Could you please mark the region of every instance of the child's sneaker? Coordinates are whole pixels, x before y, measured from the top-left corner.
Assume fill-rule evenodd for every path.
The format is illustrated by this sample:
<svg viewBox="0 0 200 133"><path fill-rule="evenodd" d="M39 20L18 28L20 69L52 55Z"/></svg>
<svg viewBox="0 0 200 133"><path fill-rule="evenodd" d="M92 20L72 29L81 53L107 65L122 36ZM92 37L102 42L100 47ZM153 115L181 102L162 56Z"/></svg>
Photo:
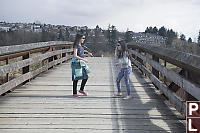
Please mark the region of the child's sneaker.
<svg viewBox="0 0 200 133"><path fill-rule="evenodd" d="M83 95L87 96L87 93L85 91L79 90L79 93L83 94Z"/></svg>
<svg viewBox="0 0 200 133"><path fill-rule="evenodd" d="M125 97L124 96L123 100L127 100L133 98L129 95Z"/></svg>
<svg viewBox="0 0 200 133"><path fill-rule="evenodd" d="M114 94L114 97L123 97L122 93L120 92L121 93Z"/></svg>
<svg viewBox="0 0 200 133"><path fill-rule="evenodd" d="M79 96L77 94L73 94L73 96L74 98L78 98Z"/></svg>

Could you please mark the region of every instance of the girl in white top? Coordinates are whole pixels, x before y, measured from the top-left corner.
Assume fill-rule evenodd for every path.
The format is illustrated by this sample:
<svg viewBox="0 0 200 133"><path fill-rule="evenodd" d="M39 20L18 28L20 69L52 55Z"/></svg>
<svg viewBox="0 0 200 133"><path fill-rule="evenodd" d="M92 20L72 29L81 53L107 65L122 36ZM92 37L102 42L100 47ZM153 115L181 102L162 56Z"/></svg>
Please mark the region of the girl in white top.
<svg viewBox="0 0 200 133"><path fill-rule="evenodd" d="M120 65L121 68L116 80L117 84L118 94L117 92L116 96L122 96L120 82L123 77L124 77L127 91L127 96L124 98L122 99L129 99L131 98L130 91L131 93L130 86L130 78L129 80L130 73L132 70L132 68L130 58L128 52L127 44L123 41L120 42L121 47L116 56L118 60L118 63L114 64L117 66Z"/></svg>

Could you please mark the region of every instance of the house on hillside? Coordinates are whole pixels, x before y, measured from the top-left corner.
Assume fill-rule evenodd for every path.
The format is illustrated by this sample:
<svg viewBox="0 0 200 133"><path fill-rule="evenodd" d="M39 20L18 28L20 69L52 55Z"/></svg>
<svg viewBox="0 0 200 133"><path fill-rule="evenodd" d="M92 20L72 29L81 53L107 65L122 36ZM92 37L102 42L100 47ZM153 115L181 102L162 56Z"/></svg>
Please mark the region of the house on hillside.
<svg viewBox="0 0 200 133"><path fill-rule="evenodd" d="M37 24L33 24L31 27L31 28L33 32L42 32L42 29L41 25Z"/></svg>
<svg viewBox="0 0 200 133"><path fill-rule="evenodd" d="M5 26L0 26L0 31L4 31L9 32L7 31L11 30L11 27Z"/></svg>
<svg viewBox="0 0 200 133"><path fill-rule="evenodd" d="M166 43L166 39L167 39L166 37L162 37L162 36L149 33L140 32L138 33L133 33L132 36L132 40L136 42L137 43L149 44L154 45L162 45Z"/></svg>

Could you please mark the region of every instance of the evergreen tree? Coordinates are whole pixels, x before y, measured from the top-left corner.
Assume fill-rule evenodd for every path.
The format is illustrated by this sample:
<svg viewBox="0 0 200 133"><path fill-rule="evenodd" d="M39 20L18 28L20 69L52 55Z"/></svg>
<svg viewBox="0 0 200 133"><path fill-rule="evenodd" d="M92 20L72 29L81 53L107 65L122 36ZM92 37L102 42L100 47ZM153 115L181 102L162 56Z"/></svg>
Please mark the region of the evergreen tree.
<svg viewBox="0 0 200 133"><path fill-rule="evenodd" d="M125 41L128 42L132 41L133 40L132 37L132 33L134 32L130 31L127 30L125 34Z"/></svg>
<svg viewBox="0 0 200 133"><path fill-rule="evenodd" d="M97 24L96 28L98 31L100 29L98 25Z"/></svg>
<svg viewBox="0 0 200 133"><path fill-rule="evenodd" d="M147 27L145 31L145 33L149 33L149 27Z"/></svg>
<svg viewBox="0 0 200 133"><path fill-rule="evenodd" d="M147 27L145 31L145 33L154 33L153 29L150 25L150 27Z"/></svg>
<svg viewBox="0 0 200 133"><path fill-rule="evenodd" d="M109 24L107 32L108 43L110 44L111 42L111 28L110 24Z"/></svg>
<svg viewBox="0 0 200 133"><path fill-rule="evenodd" d="M158 30L156 26L152 29L153 34L158 34Z"/></svg>
<svg viewBox="0 0 200 133"><path fill-rule="evenodd" d="M80 32L82 34L84 34L84 29L80 29L79 33Z"/></svg>
<svg viewBox="0 0 200 133"><path fill-rule="evenodd" d="M198 40L198 44L200 44L200 32L199 30Z"/></svg>
<svg viewBox="0 0 200 133"><path fill-rule="evenodd" d="M42 42L46 41L47 35L46 31L43 29L42 30L41 41L44 41Z"/></svg>
<svg viewBox="0 0 200 133"><path fill-rule="evenodd" d="M111 43L114 44L116 42L117 38L117 31L115 26L113 24L111 27Z"/></svg>
<svg viewBox="0 0 200 133"><path fill-rule="evenodd" d="M98 25L97 25L95 29L94 28L95 36L99 36L100 32L100 29Z"/></svg>
<svg viewBox="0 0 200 133"><path fill-rule="evenodd" d="M169 30L167 30L167 45L171 45L174 39L177 38L177 33L176 33L171 29Z"/></svg>
<svg viewBox="0 0 200 133"><path fill-rule="evenodd" d="M70 33L68 29L66 27L65 35L66 33L66 38L69 39L70 35Z"/></svg>
<svg viewBox="0 0 200 133"><path fill-rule="evenodd" d="M161 36L166 37L167 35L167 31L163 25L158 31L158 34Z"/></svg>
<svg viewBox="0 0 200 133"><path fill-rule="evenodd" d="M58 39L60 40L64 40L63 34L61 29L60 28L59 33Z"/></svg>
<svg viewBox="0 0 200 133"><path fill-rule="evenodd" d="M115 26L114 25L110 26L110 23L108 27L107 34L108 42L109 44L114 46L115 42L116 44L117 38L117 31Z"/></svg>
<svg viewBox="0 0 200 133"><path fill-rule="evenodd" d="M188 43L192 43L192 39L190 37L188 40Z"/></svg>
<svg viewBox="0 0 200 133"><path fill-rule="evenodd" d="M184 38L186 38L184 34L181 34L180 36L180 40L185 41L186 39Z"/></svg>
<svg viewBox="0 0 200 133"><path fill-rule="evenodd" d="M149 27L149 33L153 33L153 28L151 27Z"/></svg>

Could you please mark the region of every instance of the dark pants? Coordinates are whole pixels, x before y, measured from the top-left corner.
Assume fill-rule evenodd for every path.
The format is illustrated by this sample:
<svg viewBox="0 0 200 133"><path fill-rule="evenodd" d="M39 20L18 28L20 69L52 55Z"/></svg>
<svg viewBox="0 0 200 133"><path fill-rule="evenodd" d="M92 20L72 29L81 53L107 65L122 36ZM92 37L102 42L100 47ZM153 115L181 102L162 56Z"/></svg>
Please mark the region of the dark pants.
<svg viewBox="0 0 200 133"><path fill-rule="evenodd" d="M77 94L77 86L78 80L74 80L73 83L73 94ZM83 79L82 81L80 90L83 91L84 91L84 88L86 83L88 79Z"/></svg>

